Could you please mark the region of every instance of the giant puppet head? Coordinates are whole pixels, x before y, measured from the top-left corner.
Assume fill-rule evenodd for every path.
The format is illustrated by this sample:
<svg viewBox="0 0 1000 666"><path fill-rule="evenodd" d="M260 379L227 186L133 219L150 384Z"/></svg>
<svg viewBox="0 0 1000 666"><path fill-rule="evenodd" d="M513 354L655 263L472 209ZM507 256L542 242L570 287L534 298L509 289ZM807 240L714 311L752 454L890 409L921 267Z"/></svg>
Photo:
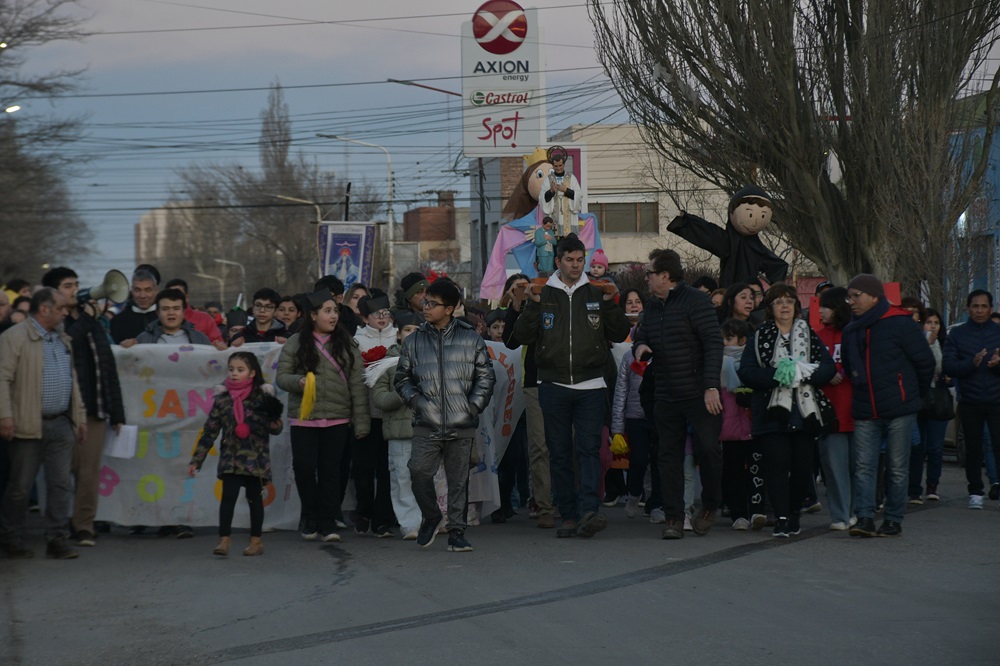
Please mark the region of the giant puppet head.
<svg viewBox="0 0 1000 666"><path fill-rule="evenodd" d="M771 198L759 187L751 185L740 189L731 199L729 205L729 220L735 230L742 236L755 236L764 230L772 218L773 212L773 206Z"/></svg>
<svg viewBox="0 0 1000 666"><path fill-rule="evenodd" d="M509 221L521 218L531 212L538 204L539 199L544 191L549 185L549 174L553 171L553 167L548 158L546 151L537 147L532 154L524 156L530 165L522 175L514 189L511 193L503 210L502 216L505 221Z"/></svg>

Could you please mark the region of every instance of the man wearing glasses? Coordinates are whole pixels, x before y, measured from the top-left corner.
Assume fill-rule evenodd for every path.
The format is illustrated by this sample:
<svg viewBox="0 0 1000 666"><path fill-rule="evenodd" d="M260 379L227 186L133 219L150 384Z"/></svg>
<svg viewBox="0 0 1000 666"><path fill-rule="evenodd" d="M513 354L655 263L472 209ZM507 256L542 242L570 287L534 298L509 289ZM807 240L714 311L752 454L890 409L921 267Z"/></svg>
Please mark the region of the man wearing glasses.
<svg viewBox="0 0 1000 666"><path fill-rule="evenodd" d="M282 343L286 342L287 334L284 324L274 317L277 307L281 300L280 294L275 290L268 288L262 288L253 295L252 308L253 320L249 322L243 330L233 335L231 346L238 347L245 343L262 342L273 342Z"/></svg>
<svg viewBox="0 0 1000 666"><path fill-rule="evenodd" d="M692 531L698 536L705 536L714 524L716 512L721 504L721 475L722 459L720 437L722 426L720 388L723 351L723 341L717 318L709 296L684 282L684 271L678 254L674 250L658 249L650 252L646 275L651 297L648 301L634 337L633 355L639 361L651 359L650 367L654 373L655 418L659 439L658 461L666 522L662 535L662 539L681 539L684 535L684 478L683 467L685 444L689 429L693 431L696 461L699 467L702 485L701 508L691 519Z"/></svg>
<svg viewBox="0 0 1000 666"><path fill-rule="evenodd" d="M613 300L618 291L614 282L591 284L584 272L587 248L574 233L557 243L555 254L555 271L538 293L532 290L514 329L513 340L522 345L534 345L538 383L538 398L545 411L544 430L549 452L554 499L563 520L555 535L561 538L576 536L591 537L607 527L607 517L599 511L600 497L598 493L602 471L600 460L601 436L608 404L605 376L609 358L609 343L625 341L631 327L624 312ZM574 473L574 452L579 468L579 492Z"/></svg>
<svg viewBox="0 0 1000 666"><path fill-rule="evenodd" d="M855 427L853 445L853 493L857 522L850 530L851 537L899 537L908 496L908 480L911 438L924 397L929 391L935 368L935 361L921 328L913 319L909 311L888 303L881 280L870 274L859 274L848 283L848 301L853 317L842 333L841 354L845 374L851 381L853 390L852 411ZM874 520L879 455L883 440L886 448L886 495L884 521L876 531Z"/></svg>

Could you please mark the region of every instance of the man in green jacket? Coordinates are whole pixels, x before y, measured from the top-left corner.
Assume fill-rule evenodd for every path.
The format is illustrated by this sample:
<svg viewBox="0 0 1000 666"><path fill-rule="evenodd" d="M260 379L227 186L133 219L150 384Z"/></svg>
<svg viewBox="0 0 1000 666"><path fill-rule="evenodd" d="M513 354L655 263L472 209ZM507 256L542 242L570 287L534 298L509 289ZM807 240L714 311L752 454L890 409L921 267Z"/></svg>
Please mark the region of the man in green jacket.
<svg viewBox="0 0 1000 666"><path fill-rule="evenodd" d="M531 291L523 313L515 324L514 337L520 344L535 344L540 403L545 407L545 437L549 448L553 493L563 521L557 537L592 536L606 527L608 518L599 511L600 458L601 436L607 405L607 387L604 376L612 342L623 342L629 334L630 325L623 311L613 302L618 290L614 282L592 285L584 273L587 249L575 234L570 234L558 243L555 254L556 271L538 293ZM579 465L580 485L576 493L573 465L574 448Z"/></svg>

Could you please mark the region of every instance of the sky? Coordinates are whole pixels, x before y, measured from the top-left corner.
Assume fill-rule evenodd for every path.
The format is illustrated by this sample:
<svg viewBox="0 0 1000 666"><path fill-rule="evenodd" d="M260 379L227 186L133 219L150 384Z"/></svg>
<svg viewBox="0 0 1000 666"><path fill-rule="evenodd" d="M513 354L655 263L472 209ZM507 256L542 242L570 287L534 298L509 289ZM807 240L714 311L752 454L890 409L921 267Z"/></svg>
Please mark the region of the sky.
<svg viewBox="0 0 1000 666"><path fill-rule="evenodd" d="M469 179L451 172L461 149L461 99L385 81L389 78L417 81L460 92L460 25L470 19L482 0L374 0L363 3L322 0L192 0L81 0L78 8L89 36L80 42L39 46L27 54L27 71L38 72L85 67L78 93L51 100L30 100L19 112L84 118L85 138L66 148L67 154L82 157L70 181L75 201L96 237L92 255L71 261L85 285L95 283L112 267L130 273L134 265L134 226L144 212L167 202L179 168L194 165L238 163L252 169L257 163L257 138L270 84L281 82L293 125L294 149L355 183L367 182L384 192L387 166L383 152L314 137L316 132L345 135L384 146L392 155L397 221L407 208L433 203L435 189L456 189L459 205L468 205ZM549 134L585 121L626 122L625 112L595 57L592 28L584 0L542 0L522 6L538 8L547 72ZM314 217L311 207L302 215Z"/></svg>

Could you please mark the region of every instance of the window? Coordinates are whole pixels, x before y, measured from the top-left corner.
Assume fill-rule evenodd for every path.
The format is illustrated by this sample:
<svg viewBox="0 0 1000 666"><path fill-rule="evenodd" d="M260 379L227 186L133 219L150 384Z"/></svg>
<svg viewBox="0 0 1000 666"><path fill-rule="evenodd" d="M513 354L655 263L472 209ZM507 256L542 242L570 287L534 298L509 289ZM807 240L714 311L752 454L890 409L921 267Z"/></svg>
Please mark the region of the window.
<svg viewBox="0 0 1000 666"><path fill-rule="evenodd" d="M591 202L590 211L597 215L601 233L643 233L658 234L658 204L654 202L600 203Z"/></svg>

